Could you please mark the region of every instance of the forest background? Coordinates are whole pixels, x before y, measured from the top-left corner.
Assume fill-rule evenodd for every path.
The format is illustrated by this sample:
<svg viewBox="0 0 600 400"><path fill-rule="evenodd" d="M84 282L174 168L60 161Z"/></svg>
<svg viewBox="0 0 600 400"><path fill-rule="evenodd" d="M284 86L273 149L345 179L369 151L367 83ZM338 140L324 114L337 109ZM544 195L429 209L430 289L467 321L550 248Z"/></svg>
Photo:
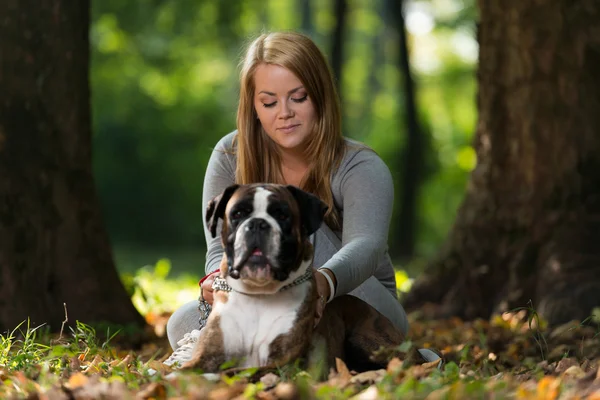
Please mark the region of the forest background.
<svg viewBox="0 0 600 400"><path fill-rule="evenodd" d="M238 84L238 63L245 44L262 31L295 29L310 34L327 56L337 77L342 102L344 135L368 144L384 159L393 174L396 191L393 220L389 240L390 253L398 269L407 271L409 277L416 276L446 237L465 192L468 177L477 160L471 144L476 122L476 65L479 52L476 37L476 8L473 0L444 0L410 1L405 4L404 22L393 0L318 1L302 0L247 0L233 1L199 0L125 2L118 0L92 1L91 52L91 79L93 122L93 169L118 271L126 275L160 260L170 260L171 277L188 276L196 279L204 274L205 245L202 224L202 190L204 173L212 149L220 137L235 129ZM403 46L408 46L410 70L404 62ZM403 37L402 22L408 35Z"/></svg>

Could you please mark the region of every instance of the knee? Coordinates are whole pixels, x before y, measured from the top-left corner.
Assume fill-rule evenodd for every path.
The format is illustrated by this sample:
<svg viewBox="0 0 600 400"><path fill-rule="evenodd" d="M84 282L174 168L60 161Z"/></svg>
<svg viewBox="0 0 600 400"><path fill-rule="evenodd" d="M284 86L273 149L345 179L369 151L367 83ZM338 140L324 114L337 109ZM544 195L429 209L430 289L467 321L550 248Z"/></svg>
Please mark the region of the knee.
<svg viewBox="0 0 600 400"><path fill-rule="evenodd" d="M197 301L193 301L183 305L173 313L167 322L166 329L168 339L173 351L179 347L178 342L183 338L185 334L190 332L194 329L198 329L199 325L198 321L199 315L197 309Z"/></svg>

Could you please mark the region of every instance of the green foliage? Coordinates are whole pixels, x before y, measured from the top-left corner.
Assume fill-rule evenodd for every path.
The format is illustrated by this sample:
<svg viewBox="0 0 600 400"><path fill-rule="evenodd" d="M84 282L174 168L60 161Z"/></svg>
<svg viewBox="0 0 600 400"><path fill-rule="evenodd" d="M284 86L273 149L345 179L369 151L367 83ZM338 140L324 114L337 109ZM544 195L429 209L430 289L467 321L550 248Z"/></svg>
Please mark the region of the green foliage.
<svg viewBox="0 0 600 400"><path fill-rule="evenodd" d="M26 322L24 321L13 330L5 335L0 335L0 367L5 368L10 371L24 370L26 371L36 366L48 352L50 347L36 341L39 330L44 327L41 325L35 328L30 328L30 321L28 320L25 332L21 331L21 326Z"/></svg>
<svg viewBox="0 0 600 400"><path fill-rule="evenodd" d="M92 1L91 53L91 77L94 132L94 169L105 218L120 261L120 249L132 244L149 251L156 246L203 247L202 207L206 200L202 198L203 176L212 148L221 137L234 129L237 103L237 66L243 45L262 30L305 29L328 55L331 50L331 34L336 24L332 1L310 2L309 24L303 26L299 3L293 0L235 1L200 0L123 2L115 0ZM425 146L423 183L418 200L417 257L427 257L435 251L446 235L462 197L469 172L473 169L476 158L470 145L475 125L475 61L463 51L474 46L475 7L472 0L431 0L423 3L434 22L433 30L425 35L411 33L409 42L416 84L419 113ZM404 82L397 65L398 49L396 23L389 20L385 2L361 0L349 3L342 75L339 79L343 106L345 135L365 142L379 153L391 169L400 199L402 163L398 156L405 149ZM402 227L392 223L390 238L391 250ZM172 247L166 255L173 259L180 250Z"/></svg>
<svg viewBox="0 0 600 400"><path fill-rule="evenodd" d="M153 267L147 266L138 269L134 274L128 273L121 274L122 279L131 296L134 305L142 315L148 316L150 314L157 315L169 311L171 312L181 305L198 297L199 293L198 279L191 275L179 275L176 277L170 277L171 265L170 260L166 259L159 259Z"/></svg>
<svg viewBox="0 0 600 400"><path fill-rule="evenodd" d="M518 312L522 310L527 311L526 318L528 326L537 345L539 349L542 359L545 361L548 350L548 344L544 332L543 332L547 326L547 322L538 314L531 300L529 300L527 307L518 307L510 312Z"/></svg>

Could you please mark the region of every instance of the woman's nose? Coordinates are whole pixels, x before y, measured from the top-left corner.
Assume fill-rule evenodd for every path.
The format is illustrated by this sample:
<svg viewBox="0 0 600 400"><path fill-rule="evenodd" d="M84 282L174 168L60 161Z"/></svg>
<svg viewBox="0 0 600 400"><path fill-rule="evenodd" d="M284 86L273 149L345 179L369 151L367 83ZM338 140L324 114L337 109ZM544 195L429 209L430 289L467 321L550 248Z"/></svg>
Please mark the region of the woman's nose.
<svg viewBox="0 0 600 400"><path fill-rule="evenodd" d="M283 101L279 103L282 104L282 105L280 109L280 118L286 119L292 117L294 114L293 108L291 106L288 101Z"/></svg>

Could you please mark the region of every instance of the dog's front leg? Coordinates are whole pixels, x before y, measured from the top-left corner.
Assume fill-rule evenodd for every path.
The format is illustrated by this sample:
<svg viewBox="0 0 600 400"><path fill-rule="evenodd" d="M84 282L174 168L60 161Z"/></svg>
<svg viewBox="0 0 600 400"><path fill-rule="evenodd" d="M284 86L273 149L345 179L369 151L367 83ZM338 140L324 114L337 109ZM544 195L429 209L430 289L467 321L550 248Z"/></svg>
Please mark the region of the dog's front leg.
<svg viewBox="0 0 600 400"><path fill-rule="evenodd" d="M193 354L191 359L182 365L181 369L201 369L203 373L210 372L214 373L219 372L222 365L227 361L225 356L223 336L222 332L218 326L218 317L204 328L206 331L200 338L193 350Z"/></svg>

